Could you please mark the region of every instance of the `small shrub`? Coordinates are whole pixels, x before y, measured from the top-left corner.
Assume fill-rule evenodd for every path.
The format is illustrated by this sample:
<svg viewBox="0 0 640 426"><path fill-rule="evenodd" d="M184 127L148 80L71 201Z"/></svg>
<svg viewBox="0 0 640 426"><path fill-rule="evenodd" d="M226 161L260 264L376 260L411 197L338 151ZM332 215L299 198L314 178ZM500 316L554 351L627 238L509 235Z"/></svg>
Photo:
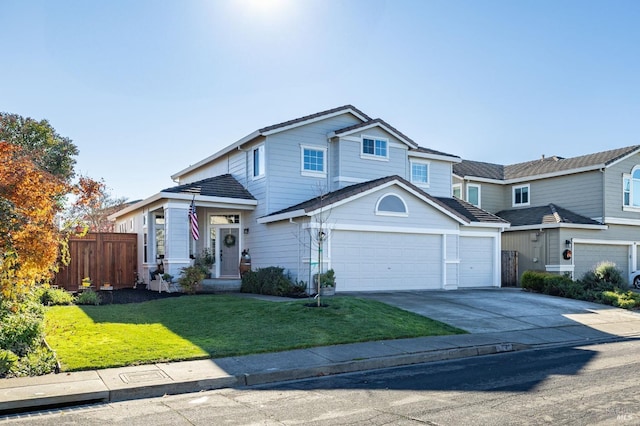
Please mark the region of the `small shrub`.
<svg viewBox="0 0 640 426"><path fill-rule="evenodd" d="M241 292L246 293L260 294L260 284L258 280L258 273L252 270L249 270L244 273L242 277Z"/></svg>
<svg viewBox="0 0 640 426"><path fill-rule="evenodd" d="M101 298L99 294L92 290L86 290L78 295L76 302L79 305L99 305L101 301Z"/></svg>
<svg viewBox="0 0 640 426"><path fill-rule="evenodd" d="M0 349L0 378L4 378L13 370L15 365L18 360L18 356L12 352L4 349Z"/></svg>
<svg viewBox="0 0 640 426"><path fill-rule="evenodd" d="M313 279L314 285L318 285L318 278L320 281L320 287L322 288L331 287L335 287L335 273L333 269L330 269L325 272L320 274L314 274Z"/></svg>
<svg viewBox="0 0 640 426"><path fill-rule="evenodd" d="M13 367L9 375L18 377L29 376L38 376L48 374L53 372L56 370L57 364L55 353L44 346L40 345L40 346L23 357L19 358Z"/></svg>
<svg viewBox="0 0 640 426"><path fill-rule="evenodd" d="M521 288L532 291L536 292L543 293L545 286L544 279L548 274L548 273L536 271L532 271L528 270L523 273L521 279Z"/></svg>
<svg viewBox="0 0 640 426"><path fill-rule="evenodd" d="M306 284L302 283L294 283L290 277L284 273L285 269L281 267L268 267L264 268L259 268L254 271L248 271L243 275L241 288L241 292L260 294L279 296L298 296L305 293Z"/></svg>
<svg viewBox="0 0 640 426"><path fill-rule="evenodd" d="M63 289L57 289L42 287L37 287L33 292L34 297L44 306L61 305L71 305L75 303L75 297L70 293Z"/></svg>
<svg viewBox="0 0 640 426"><path fill-rule="evenodd" d="M180 275L178 279L178 283L186 294L195 294L199 288L200 284L205 277L205 273L202 267L196 265L185 267L180 269Z"/></svg>
<svg viewBox="0 0 640 426"><path fill-rule="evenodd" d="M640 294L630 291L623 292L615 291L603 291L600 295L601 304L602 303L626 309L630 309L640 307Z"/></svg>
<svg viewBox="0 0 640 426"><path fill-rule="evenodd" d="M586 289L601 291L613 291L616 289L624 289L628 288L628 283L621 270L617 268L615 263L606 261L600 263L592 270L584 274L580 281Z"/></svg>
<svg viewBox="0 0 640 426"><path fill-rule="evenodd" d="M38 346L41 342L44 336L43 317L33 312L25 311L20 311L5 316L0 325L0 348L11 351L18 356L24 356L33 348Z"/></svg>

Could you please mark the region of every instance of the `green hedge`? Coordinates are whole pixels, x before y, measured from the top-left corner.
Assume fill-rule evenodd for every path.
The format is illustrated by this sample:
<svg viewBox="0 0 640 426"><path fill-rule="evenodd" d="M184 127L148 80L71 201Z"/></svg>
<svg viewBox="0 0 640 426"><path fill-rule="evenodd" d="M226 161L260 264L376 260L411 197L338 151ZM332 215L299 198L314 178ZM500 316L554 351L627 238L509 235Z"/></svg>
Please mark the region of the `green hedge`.
<svg viewBox="0 0 640 426"><path fill-rule="evenodd" d="M605 304L627 309L633 309L640 308L640 294L628 290L628 285L623 273L611 262L602 262L592 270L584 274L581 280L574 281L564 276L538 271L525 271L521 278L521 287L526 290L556 296L588 301Z"/></svg>
<svg viewBox="0 0 640 426"><path fill-rule="evenodd" d="M267 267L265 268L259 268L254 271L247 271L242 278L241 292L248 293L261 294L279 296L299 296L305 294L306 284L302 282L296 283L285 273L285 269L281 267Z"/></svg>

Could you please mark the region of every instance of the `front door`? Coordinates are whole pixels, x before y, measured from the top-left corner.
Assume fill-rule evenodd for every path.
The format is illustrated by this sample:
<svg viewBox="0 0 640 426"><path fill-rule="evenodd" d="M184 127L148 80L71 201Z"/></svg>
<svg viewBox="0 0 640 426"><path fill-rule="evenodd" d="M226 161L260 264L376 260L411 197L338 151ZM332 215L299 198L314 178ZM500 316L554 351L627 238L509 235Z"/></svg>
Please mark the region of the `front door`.
<svg viewBox="0 0 640 426"><path fill-rule="evenodd" d="M220 260L220 277L238 277L239 273L239 262L240 258L239 245L239 228L226 228L223 227L219 228Z"/></svg>

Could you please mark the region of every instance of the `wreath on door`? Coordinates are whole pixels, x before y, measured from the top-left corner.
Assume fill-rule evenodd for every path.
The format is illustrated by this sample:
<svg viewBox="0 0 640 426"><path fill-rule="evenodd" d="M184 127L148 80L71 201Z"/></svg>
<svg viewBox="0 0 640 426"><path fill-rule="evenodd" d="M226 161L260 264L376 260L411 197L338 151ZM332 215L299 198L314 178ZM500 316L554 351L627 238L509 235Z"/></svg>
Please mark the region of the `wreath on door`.
<svg viewBox="0 0 640 426"><path fill-rule="evenodd" d="M235 246L236 242L236 238L233 234L229 234L225 236L224 241L224 245L227 247L231 247Z"/></svg>

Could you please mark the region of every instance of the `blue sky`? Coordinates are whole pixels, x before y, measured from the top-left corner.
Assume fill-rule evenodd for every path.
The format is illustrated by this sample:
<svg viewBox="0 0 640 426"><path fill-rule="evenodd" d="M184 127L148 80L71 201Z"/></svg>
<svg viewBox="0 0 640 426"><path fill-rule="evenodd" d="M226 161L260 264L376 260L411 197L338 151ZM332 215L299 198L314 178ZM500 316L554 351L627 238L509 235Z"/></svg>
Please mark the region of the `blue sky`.
<svg viewBox="0 0 640 426"><path fill-rule="evenodd" d="M49 121L61 134L71 138L80 150L76 171L94 178L103 178L113 195L131 200L145 198L174 185L169 176L259 128L345 104L352 104L373 117L380 117L423 146L474 160L510 164L551 155L574 156L640 143L640 1L538 0L534 1L284 0L43 0L0 0L0 36L3 42L0 66L0 110Z"/></svg>

